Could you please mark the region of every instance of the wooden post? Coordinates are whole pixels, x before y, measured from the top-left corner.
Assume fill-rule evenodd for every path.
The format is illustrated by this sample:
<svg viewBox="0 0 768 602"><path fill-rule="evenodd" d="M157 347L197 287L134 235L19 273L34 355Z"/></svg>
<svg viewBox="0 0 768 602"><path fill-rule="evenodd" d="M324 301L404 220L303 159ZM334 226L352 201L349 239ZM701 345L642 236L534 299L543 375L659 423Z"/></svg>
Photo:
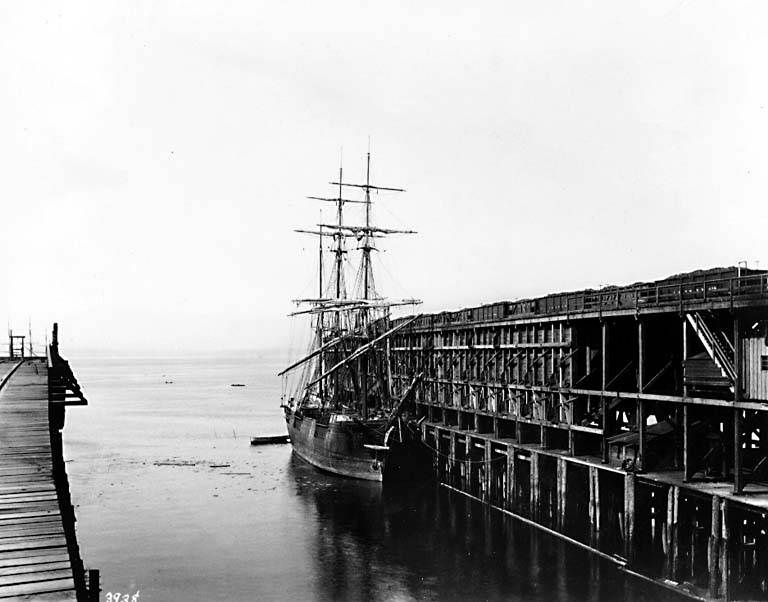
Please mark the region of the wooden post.
<svg viewBox="0 0 768 602"><path fill-rule="evenodd" d="M471 476L472 464L471 458L472 456L471 447L472 445L471 438L468 433L465 437L465 458L464 463L465 469L461 489L467 493L471 492L471 484L472 474Z"/></svg>
<svg viewBox="0 0 768 602"><path fill-rule="evenodd" d="M720 558L720 570L721 578L720 597L729 600L730 598L730 552L729 554L730 540L729 509L729 502L726 498L721 500L721 517L720 521L721 525Z"/></svg>
<svg viewBox="0 0 768 602"><path fill-rule="evenodd" d="M637 403L637 424L639 440L637 466L639 471L646 471L646 427L645 404L644 400L638 398ZM639 318L638 323L638 391L642 394L645 382L644 373L644 344L643 321Z"/></svg>
<svg viewBox="0 0 768 602"><path fill-rule="evenodd" d="M584 374L587 375L591 374L592 369L591 366L591 346L586 344L585 349L585 357ZM574 364L571 362L571 366Z"/></svg>
<svg viewBox="0 0 768 602"><path fill-rule="evenodd" d="M685 384L685 366L687 359L688 352L687 333L687 317L683 314L682 321L682 357L683 379L683 397L687 398L688 394L687 387Z"/></svg>
<svg viewBox="0 0 768 602"><path fill-rule="evenodd" d="M708 590L708 595L712 598L718 598L718 580L719 574L718 569L719 547L721 528L721 498L716 495L712 495L711 518L711 530L708 545L708 553L707 560L709 577Z"/></svg>
<svg viewBox="0 0 768 602"><path fill-rule="evenodd" d="M448 484L455 486L456 484L456 434L453 430L449 430L449 473Z"/></svg>
<svg viewBox="0 0 768 602"><path fill-rule="evenodd" d="M742 411L737 407L734 408L733 417L734 428L733 432L734 450L734 460L733 464L734 478L733 493L737 495L742 493L744 485L742 469L743 468L742 445ZM742 369L741 362L741 342L740 321L739 317L735 316L733 327L734 351L734 368L735 372L734 387L734 402L737 403L741 401L741 373Z"/></svg>
<svg viewBox="0 0 768 602"><path fill-rule="evenodd" d="M558 531L566 533L566 518L567 496L567 460L563 457L557 457L557 518L556 523Z"/></svg>
<svg viewBox="0 0 768 602"><path fill-rule="evenodd" d="M678 518L679 488L676 486L670 486L668 493L667 516L667 547L666 554L668 570L668 578L674 581L678 580L677 579L679 563L677 551L678 547Z"/></svg>
<svg viewBox="0 0 768 602"><path fill-rule="evenodd" d="M609 445L607 440L610 435L609 405L605 394L605 390L607 382L608 358L608 325L606 321L602 321L601 326L601 392L602 425L603 431L601 443L602 449L602 463L608 463L609 457Z"/></svg>
<svg viewBox="0 0 768 602"><path fill-rule="evenodd" d="M599 469L595 466L589 465L589 510L590 532L590 546L599 550L599 539L600 507L599 478Z"/></svg>
<svg viewBox="0 0 768 602"><path fill-rule="evenodd" d="M638 359L637 382L638 392L643 392L645 383L645 377L644 373L645 369L644 362L645 357L644 324L642 319L638 318L637 323L638 349Z"/></svg>
<svg viewBox="0 0 768 602"><path fill-rule="evenodd" d="M693 477L694 471L691 460L690 449L690 428L691 424L690 415L691 408L689 404L683 404L683 471L684 473L683 478L684 482L689 482Z"/></svg>
<svg viewBox="0 0 768 602"><path fill-rule="evenodd" d="M483 486L484 492L482 499L487 502L491 502L491 496L492 474L491 470L492 464L492 454L491 443L490 439L485 441L484 460L484 466L485 470L484 481L485 481Z"/></svg>
<svg viewBox="0 0 768 602"><path fill-rule="evenodd" d="M89 602L99 602L100 586L100 573L98 569L88 569L88 598Z"/></svg>
<svg viewBox="0 0 768 602"><path fill-rule="evenodd" d="M539 456L537 452L531 450L530 457L530 509L531 519L538 522L539 516Z"/></svg>
<svg viewBox="0 0 768 602"><path fill-rule="evenodd" d="M630 565L634 555L634 534L635 500L635 474L626 472L624 482L624 555Z"/></svg>
<svg viewBox="0 0 768 602"><path fill-rule="evenodd" d="M514 446L508 444L507 449L507 487L505 507L510 510L514 510L516 488L515 477L515 460L516 450Z"/></svg>
<svg viewBox="0 0 768 602"><path fill-rule="evenodd" d="M601 369L601 389L604 393L608 381L607 372L609 367L608 354L608 340L609 334L607 321L602 321L601 326L601 332L602 336L601 341L601 360L602 364Z"/></svg>

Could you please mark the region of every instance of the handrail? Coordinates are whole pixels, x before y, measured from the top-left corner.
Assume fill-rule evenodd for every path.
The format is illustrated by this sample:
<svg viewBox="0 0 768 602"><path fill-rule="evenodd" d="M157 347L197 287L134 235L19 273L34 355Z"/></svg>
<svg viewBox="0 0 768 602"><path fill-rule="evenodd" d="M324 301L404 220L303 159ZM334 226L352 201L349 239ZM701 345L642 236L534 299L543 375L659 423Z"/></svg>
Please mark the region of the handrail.
<svg viewBox="0 0 768 602"><path fill-rule="evenodd" d="M704 319L696 312L687 316L698 336L704 335L702 341L707 346L711 347L711 352L712 358L725 375L734 383L736 379L736 371L731 360L726 354Z"/></svg>

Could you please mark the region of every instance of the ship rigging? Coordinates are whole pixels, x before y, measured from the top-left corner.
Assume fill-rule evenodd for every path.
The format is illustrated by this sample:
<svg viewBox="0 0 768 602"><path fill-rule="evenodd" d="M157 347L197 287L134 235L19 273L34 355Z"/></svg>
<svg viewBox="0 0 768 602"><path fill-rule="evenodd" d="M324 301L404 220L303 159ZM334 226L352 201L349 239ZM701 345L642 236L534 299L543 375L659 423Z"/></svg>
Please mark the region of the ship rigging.
<svg viewBox="0 0 768 602"><path fill-rule="evenodd" d="M338 179L329 183L339 192L334 197L312 196L307 198L335 204L335 223L317 223L315 229L296 229L300 233L318 237L318 297L293 300L301 308L290 315L309 315L312 321L312 339L306 355L278 373L284 378L301 367L300 377L292 395L282 400L288 429L295 452L311 463L325 470L359 478L381 480L386 460L379 454L391 451L389 436L414 391L418 376L399 399L393 399L388 348L389 337L419 316L392 327L390 321L391 309L398 306L421 304L417 299L388 299L378 292L371 259L379 240L395 234L415 234L412 230L385 228L373 224L372 194L406 192L402 189L371 184L370 153L366 157L366 175L364 183L345 182L341 166ZM344 268L350 252L359 253L359 261L352 287L348 290ZM346 224L344 208L348 202L362 206L362 224ZM324 276L324 254L328 249L332 255L330 274ZM362 191L362 200L345 198L345 189ZM326 241L332 242L326 250Z"/></svg>

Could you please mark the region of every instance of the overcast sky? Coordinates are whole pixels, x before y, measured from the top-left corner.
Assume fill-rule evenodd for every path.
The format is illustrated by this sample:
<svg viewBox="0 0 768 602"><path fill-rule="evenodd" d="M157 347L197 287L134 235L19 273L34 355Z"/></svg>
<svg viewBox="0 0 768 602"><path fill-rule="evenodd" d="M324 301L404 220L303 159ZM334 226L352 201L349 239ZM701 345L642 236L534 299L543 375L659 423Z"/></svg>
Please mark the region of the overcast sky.
<svg viewBox="0 0 768 602"><path fill-rule="evenodd" d="M383 226L413 227L420 235L388 240L379 283L385 293L423 298L426 311L568 290L654 279L687 270L761 260L767 268L768 11L764 2L396 2L117 2L5 2L0 5L0 237L2 241L0 316L22 329L30 315L37 330L58 319L65 351L93 348L159 351L285 346L290 336L290 299L314 292L315 248L291 229L317 223L320 207L304 196L330 194L342 147L345 174L360 179L370 135L374 181L407 189L407 194L378 198L376 218Z"/></svg>

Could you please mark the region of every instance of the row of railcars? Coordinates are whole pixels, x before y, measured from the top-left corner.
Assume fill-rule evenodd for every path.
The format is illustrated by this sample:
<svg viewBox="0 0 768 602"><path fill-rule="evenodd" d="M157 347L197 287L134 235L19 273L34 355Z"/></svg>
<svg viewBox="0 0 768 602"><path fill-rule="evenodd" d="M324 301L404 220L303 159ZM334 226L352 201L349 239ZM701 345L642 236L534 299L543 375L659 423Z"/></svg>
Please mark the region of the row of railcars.
<svg viewBox="0 0 768 602"><path fill-rule="evenodd" d="M699 300L704 302L766 294L768 290L768 271L730 267L690 272L651 282L641 282L625 286L615 286L571 292L557 293L537 298L493 303L475 307L420 316L414 324L414 328L423 328L493 322L544 316L647 307L657 305L677 304ZM408 318L393 319L393 327Z"/></svg>

